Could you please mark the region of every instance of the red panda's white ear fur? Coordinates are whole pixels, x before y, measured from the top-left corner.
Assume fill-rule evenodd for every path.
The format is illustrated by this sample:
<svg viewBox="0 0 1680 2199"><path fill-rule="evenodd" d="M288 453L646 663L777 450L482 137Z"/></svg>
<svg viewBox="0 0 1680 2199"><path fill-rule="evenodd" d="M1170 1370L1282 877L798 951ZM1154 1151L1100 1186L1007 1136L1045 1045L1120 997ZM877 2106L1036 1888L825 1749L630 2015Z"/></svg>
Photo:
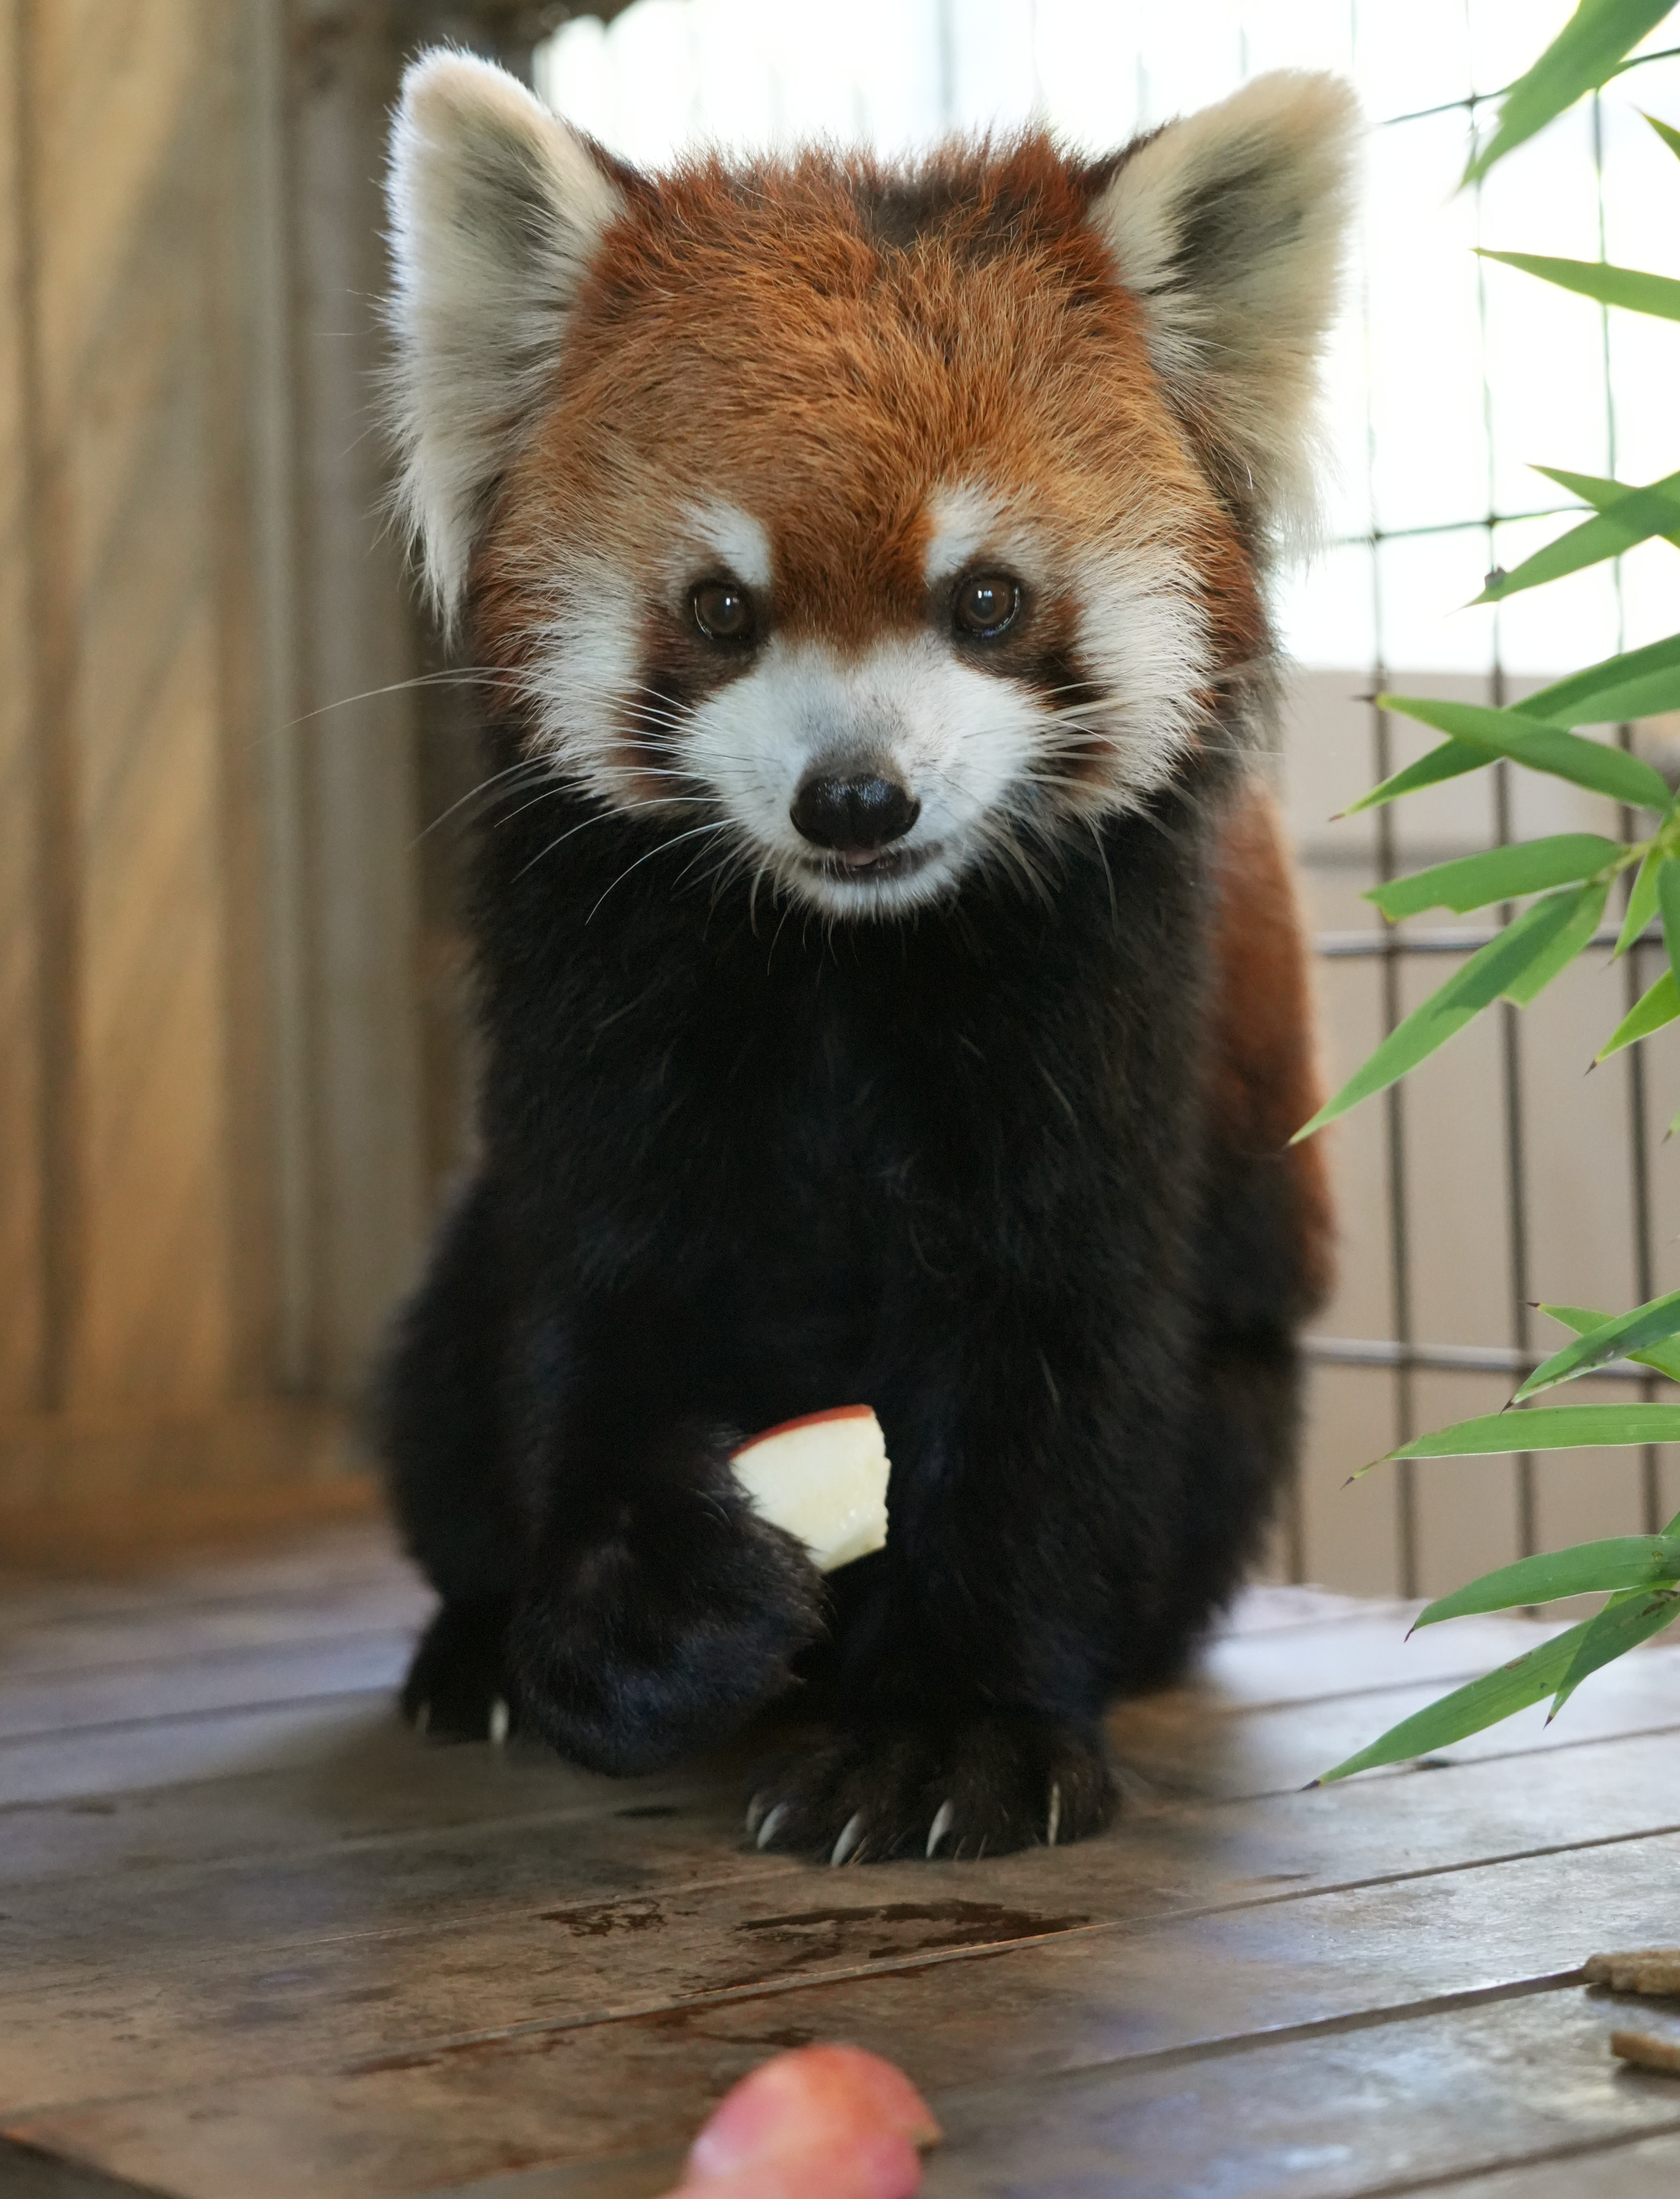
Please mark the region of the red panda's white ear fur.
<svg viewBox="0 0 1680 2199"><path fill-rule="evenodd" d="M566 316L602 233L624 207L620 191L585 142L502 69L457 51L425 54L407 70L393 131L387 190L394 277L389 316L395 350L389 402L402 457L400 507L421 551L429 592L451 622L459 607L470 551L494 487L516 451L557 362Z"/></svg>
<svg viewBox="0 0 1680 2199"><path fill-rule="evenodd" d="M1334 76L1280 71L1257 78L1220 104L1167 125L1127 157L1093 205L1091 218L1109 244L1122 279L1145 303L1152 359L1170 399L1232 492L1272 536L1286 542L1311 540L1318 443L1318 351L1337 304L1361 117L1350 88Z"/></svg>

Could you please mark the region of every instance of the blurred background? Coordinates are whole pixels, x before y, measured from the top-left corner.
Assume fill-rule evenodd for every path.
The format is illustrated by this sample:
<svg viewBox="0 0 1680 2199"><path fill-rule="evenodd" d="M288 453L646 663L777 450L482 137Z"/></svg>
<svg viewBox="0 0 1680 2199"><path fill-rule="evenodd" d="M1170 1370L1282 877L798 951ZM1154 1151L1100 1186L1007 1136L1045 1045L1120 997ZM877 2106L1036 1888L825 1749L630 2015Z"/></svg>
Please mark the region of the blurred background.
<svg viewBox="0 0 1680 2199"><path fill-rule="evenodd" d="M1473 257L1475 243L1680 271L1675 167L1636 108L1680 120L1680 62L1656 33L1637 69L1455 196L1473 132L1572 10L1562 0L858 0L833 11L765 0L639 0L621 9L276 0L10 0L0 19L0 1556L367 1504L353 1412L375 1340L472 1140L458 804L476 783L470 698L421 615L381 515L388 458L375 415L384 129L405 59L440 38L492 55L627 158L656 165L699 138L756 147L818 134L910 150L950 131L1039 123L1101 149L1279 65L1350 74L1373 122L1363 230L1328 369L1333 452L1325 551L1278 592L1293 672L1279 768L1307 882L1333 1074L1339 1077L1486 932L1459 922L1385 929L1362 894L1380 875L1538 830L1612 828L1591 796L1479 774L1366 820L1332 815L1430 738L1369 704L1379 689L1509 702L1558 674L1680 625L1675 549L1662 542L1495 610L1460 607L1566 522L1536 461L1638 482L1672 470L1676 331L1599 308ZM1680 1043L1636 1048L1586 1077L1591 1052L1659 966L1649 948L1610 974L1590 955L1525 1017L1489 1018L1335 1134L1345 1222L1342 1286L1315 1336L1310 1440L1270 1568L1361 1591L1435 1592L1529 1549L1656 1525L1680 1506L1680 1466L1657 1452L1437 1463L1341 1484L1402 1434L1498 1405L1550 1332L1534 1300L1619 1308L1680 1281L1680 1158L1663 1134L1680 1097ZM1680 726L1650 721L1627 736L1662 764L1680 761Z"/></svg>

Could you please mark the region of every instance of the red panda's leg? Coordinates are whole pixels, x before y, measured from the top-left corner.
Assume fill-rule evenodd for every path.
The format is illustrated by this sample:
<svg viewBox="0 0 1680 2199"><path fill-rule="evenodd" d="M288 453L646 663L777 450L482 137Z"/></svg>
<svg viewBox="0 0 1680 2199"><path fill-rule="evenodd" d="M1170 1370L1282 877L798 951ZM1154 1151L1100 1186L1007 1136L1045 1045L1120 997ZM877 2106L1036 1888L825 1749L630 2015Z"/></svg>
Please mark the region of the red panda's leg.
<svg viewBox="0 0 1680 2199"><path fill-rule="evenodd" d="M507 1724L510 1692L502 1645L523 1561L522 1531L512 1481L505 1403L505 1261L483 1183L472 1186L441 1225L426 1278L399 1314L376 1385L376 1417L393 1508L410 1553L443 1600L411 1662L400 1700L405 1716L437 1739L483 1740Z"/></svg>

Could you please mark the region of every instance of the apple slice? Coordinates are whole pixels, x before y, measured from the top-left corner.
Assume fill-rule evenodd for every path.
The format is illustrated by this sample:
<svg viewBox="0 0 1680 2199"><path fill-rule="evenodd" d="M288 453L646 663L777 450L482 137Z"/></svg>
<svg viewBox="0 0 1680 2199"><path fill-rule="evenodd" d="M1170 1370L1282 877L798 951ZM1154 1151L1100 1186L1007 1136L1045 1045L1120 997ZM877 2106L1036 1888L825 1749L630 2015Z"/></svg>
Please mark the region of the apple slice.
<svg viewBox="0 0 1680 2199"><path fill-rule="evenodd" d="M712 2115L691 2149L683 2183L666 2199L912 2199L923 2182L919 2149L937 2144L942 2132L919 2092L898 2068L865 2050L844 2044L819 2044L776 2056L739 2081Z"/></svg>
<svg viewBox="0 0 1680 2199"><path fill-rule="evenodd" d="M733 1454L731 1463L737 1479L760 1516L802 1540L820 1572L829 1572L885 1545L887 1529L886 1494L890 1468L882 1430L872 1408L856 1404L820 1412L778 1425L757 1435Z"/></svg>

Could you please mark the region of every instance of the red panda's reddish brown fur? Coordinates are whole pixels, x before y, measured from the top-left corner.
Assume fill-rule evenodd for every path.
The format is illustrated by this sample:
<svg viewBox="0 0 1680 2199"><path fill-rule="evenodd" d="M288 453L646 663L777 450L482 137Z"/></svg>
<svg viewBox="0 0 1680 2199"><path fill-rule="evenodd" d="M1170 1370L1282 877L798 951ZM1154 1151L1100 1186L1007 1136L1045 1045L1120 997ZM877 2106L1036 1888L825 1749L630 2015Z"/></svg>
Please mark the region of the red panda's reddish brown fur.
<svg viewBox="0 0 1680 2199"><path fill-rule="evenodd" d="M1213 1134L1226 1148L1240 1154L1280 1156L1293 1183L1288 1210L1297 1237L1301 1310L1313 1310L1327 1298L1334 1280L1335 1223L1326 1140L1321 1136L1291 1147L1292 1133L1315 1115L1326 1095L1315 1035L1308 943L1275 800L1263 786L1246 788L1222 821L1210 869L1214 901L1211 1060L1209 1100Z"/></svg>
<svg viewBox="0 0 1680 2199"><path fill-rule="evenodd" d="M948 156L936 179L958 213L903 251L872 235L866 206L882 184L862 162L842 169L822 155L740 174L711 160L641 184L606 234L575 306L555 400L510 471L474 577L480 636L493 651L519 650L534 615L528 586L557 530L581 526L656 569L671 499L713 494L721 476L744 508L773 516L780 627L853 646L922 624L929 493L972 464L1003 493L1026 493L1075 545L1152 528L1183 546L1201 579L1222 666L1249 661L1263 633L1251 564L1166 405L1149 362L1138 302L1118 287L1088 219L1089 194L1047 139L1030 137L992 157L979 150Z"/></svg>

